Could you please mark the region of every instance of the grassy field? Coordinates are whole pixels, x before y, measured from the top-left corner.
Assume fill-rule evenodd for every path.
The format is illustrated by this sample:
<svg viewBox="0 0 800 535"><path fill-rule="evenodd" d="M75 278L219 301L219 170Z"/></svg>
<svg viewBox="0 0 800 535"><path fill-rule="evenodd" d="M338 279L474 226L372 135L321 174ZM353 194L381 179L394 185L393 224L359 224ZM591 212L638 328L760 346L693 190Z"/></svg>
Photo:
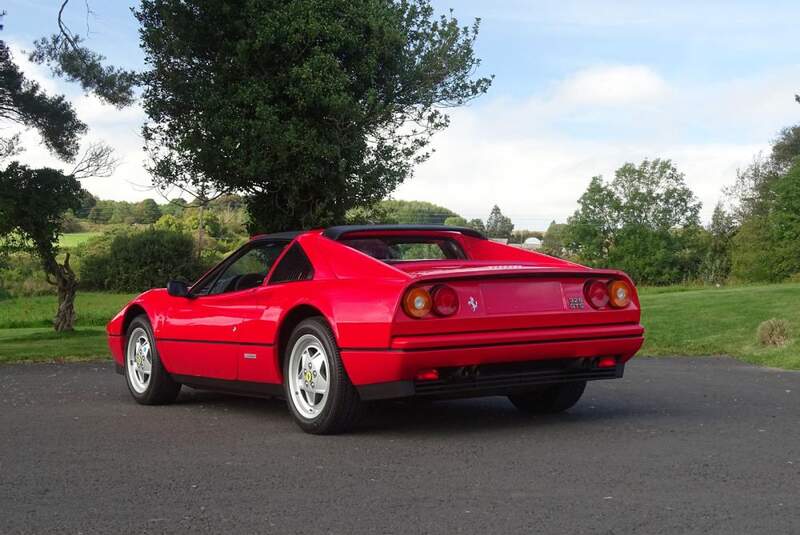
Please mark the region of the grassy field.
<svg viewBox="0 0 800 535"><path fill-rule="evenodd" d="M649 356L680 355L730 355L755 364L800 370L800 283L788 284L715 288L680 287L660 288L646 288L642 290L643 323L647 330L645 346L639 354ZM128 294L108 294L84 292L77 295L78 324L75 333L58 335L49 327L56 305L55 297L49 296L4 300L0 300L0 361L64 360L108 357L103 326L132 296ZM755 333L759 323L770 318L786 319L791 325L792 342L782 348L766 348L759 346Z"/></svg>
<svg viewBox="0 0 800 535"><path fill-rule="evenodd" d="M730 355L755 364L792 369L800 369L800 283L701 289L685 288L674 292L667 289L645 289L640 296L643 311L642 322L647 330L645 344L640 354L652 356L675 355ZM784 319L790 323L792 340L787 346L766 348L759 345L756 336L758 324L770 318Z"/></svg>
<svg viewBox="0 0 800 535"><path fill-rule="evenodd" d="M102 234L103 233L98 231L96 232L85 232L64 234L60 237L59 244L60 248L73 248L94 237Z"/></svg>
<svg viewBox="0 0 800 535"><path fill-rule="evenodd" d="M54 332L51 326L52 318L56 309L56 296L41 296L0 300L0 362L68 360L96 358L107 358L109 354L105 339L104 324L134 296L130 294L111 294L87 292L79 292L76 299L76 309L78 316L76 330L71 333L59 334Z"/></svg>
<svg viewBox="0 0 800 535"><path fill-rule="evenodd" d="M71 333L58 334L51 328L34 328L0 329L0 363L23 361L33 362L42 361L53 361L90 360L111 358L105 336L105 331L103 327L85 327L79 326Z"/></svg>
<svg viewBox="0 0 800 535"><path fill-rule="evenodd" d="M30 328L50 326L57 307L57 300L55 296L46 295L42 296L24 297L0 300L0 329ZM76 299L77 326L103 326L129 301L133 298L134 294L117 294L93 292L78 292Z"/></svg>

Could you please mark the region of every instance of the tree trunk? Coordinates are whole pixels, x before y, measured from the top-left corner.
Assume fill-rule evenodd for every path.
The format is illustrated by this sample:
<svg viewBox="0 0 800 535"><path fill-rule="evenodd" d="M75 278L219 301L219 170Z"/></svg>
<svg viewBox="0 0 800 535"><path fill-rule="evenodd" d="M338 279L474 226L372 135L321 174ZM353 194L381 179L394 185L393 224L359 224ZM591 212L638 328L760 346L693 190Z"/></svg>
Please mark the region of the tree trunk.
<svg viewBox="0 0 800 535"><path fill-rule="evenodd" d="M57 287L58 303L58 308L57 313L54 319L54 328L57 332L72 331L76 320L76 315L74 307L74 303L77 289L77 282L75 274L69 265L70 253L67 251L63 265L58 263L55 258L49 259L44 261L46 272L48 276L47 281ZM56 280L51 280L51 276Z"/></svg>

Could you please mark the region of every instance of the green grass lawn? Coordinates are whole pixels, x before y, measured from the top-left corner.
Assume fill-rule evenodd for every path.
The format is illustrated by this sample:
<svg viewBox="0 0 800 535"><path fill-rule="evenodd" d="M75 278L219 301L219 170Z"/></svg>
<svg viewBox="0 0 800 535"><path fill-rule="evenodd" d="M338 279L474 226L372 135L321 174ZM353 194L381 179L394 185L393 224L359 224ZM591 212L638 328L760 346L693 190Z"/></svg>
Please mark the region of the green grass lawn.
<svg viewBox="0 0 800 535"><path fill-rule="evenodd" d="M96 360L111 358L106 339L104 327L76 327L75 331L68 333L55 333L52 328L30 328L0 329L0 363L24 361L30 362L45 361Z"/></svg>
<svg viewBox="0 0 800 535"><path fill-rule="evenodd" d="M643 312L642 322L647 330L645 345L639 354L651 356L678 355L730 355L755 364L800 370L800 282L773 285L696 289L690 287L674 291L666 289L644 289L640 297ZM770 318L786 319L790 324L792 341L782 348L760 346L755 335L759 324Z"/></svg>
<svg viewBox="0 0 800 535"><path fill-rule="evenodd" d="M102 234L102 232L96 231L92 232L84 232L64 234L59 238L59 247L64 248L73 248L94 237Z"/></svg>
<svg viewBox="0 0 800 535"><path fill-rule="evenodd" d="M677 287L667 288L644 288L641 293L646 340L640 355L651 356L677 355L681 356L730 355L754 364L800 370L800 283L718 288ZM103 326L133 296L128 294L114 294L79 292L76 303L78 319L76 332L58 335L49 326L56 307L56 298L52 296L0 300L0 362L109 358ZM792 342L781 348L764 348L757 343L756 330L761 322L771 318L786 319L791 325Z"/></svg>
<svg viewBox="0 0 800 535"><path fill-rule="evenodd" d="M52 319L57 307L56 296L41 296L0 300L0 362L25 361L51 361L97 359L108 358L110 354L107 347L104 326L133 296L132 294L118 294L91 292L79 292L76 299L77 324L74 332L58 334L52 330Z"/></svg>
<svg viewBox="0 0 800 535"><path fill-rule="evenodd" d="M46 327L52 325L52 320L57 308L57 297L52 295L24 297L0 300L0 329L7 329L41 327ZM129 301L133 298L135 294L120 294L93 292L78 292L76 299L77 326L103 326Z"/></svg>

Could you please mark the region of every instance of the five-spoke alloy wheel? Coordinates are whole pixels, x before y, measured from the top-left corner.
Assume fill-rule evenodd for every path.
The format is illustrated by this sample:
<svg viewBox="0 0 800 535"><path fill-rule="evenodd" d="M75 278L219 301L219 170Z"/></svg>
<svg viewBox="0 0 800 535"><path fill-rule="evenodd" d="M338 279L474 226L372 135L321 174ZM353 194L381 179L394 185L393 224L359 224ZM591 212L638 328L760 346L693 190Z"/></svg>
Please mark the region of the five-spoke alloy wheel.
<svg viewBox="0 0 800 535"><path fill-rule="evenodd" d="M284 387L289 408L299 426L305 431L316 434L332 434L345 431L351 427L360 412L360 401L357 391L350 382L345 371L331 329L323 319L314 317L302 321L294 329L285 348L284 363Z"/></svg>
<svg viewBox="0 0 800 535"><path fill-rule="evenodd" d="M170 403L175 400L182 386L175 382L161 364L155 344L151 327L147 316L139 315L130 322L126 335L124 372L130 392L136 401L142 404L161 404Z"/></svg>
<svg viewBox="0 0 800 535"><path fill-rule="evenodd" d="M296 341L290 356L289 375L290 390L293 403L299 414L304 418L312 419L323 410L328 400L328 388L330 364L326 353L319 339L311 334L304 334Z"/></svg>
<svg viewBox="0 0 800 535"><path fill-rule="evenodd" d="M132 331L127 344L127 372L130 382L130 386L136 393L141 394L145 393L149 385L152 374L152 359L150 343L145 330L141 327L137 327Z"/></svg>

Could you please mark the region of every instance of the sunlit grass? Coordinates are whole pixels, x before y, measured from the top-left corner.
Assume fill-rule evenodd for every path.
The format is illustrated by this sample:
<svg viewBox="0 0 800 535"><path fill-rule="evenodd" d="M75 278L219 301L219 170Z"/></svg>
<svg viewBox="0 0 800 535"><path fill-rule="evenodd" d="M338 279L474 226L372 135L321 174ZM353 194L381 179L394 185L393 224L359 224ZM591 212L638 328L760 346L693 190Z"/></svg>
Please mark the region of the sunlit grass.
<svg viewBox="0 0 800 535"><path fill-rule="evenodd" d="M50 328L32 328L0 329L0 362L30 361L28 362L110 359L110 352L107 346L105 330L101 327L79 327L75 331L64 333L57 333Z"/></svg>
<svg viewBox="0 0 800 535"><path fill-rule="evenodd" d="M646 342L640 354L656 356L665 355L731 355L756 364L800 370L800 344L797 339L800 334L800 283L697 289L686 288L682 291L660 292L645 290L640 296L643 312L642 321L646 329ZM786 319L790 325L791 342L782 347L763 347L758 342L756 334L759 323L771 318Z"/></svg>
<svg viewBox="0 0 800 535"><path fill-rule="evenodd" d="M59 247L64 248L74 248L94 237L102 234L102 232L81 232L77 233L62 234L59 240Z"/></svg>
<svg viewBox="0 0 800 535"><path fill-rule="evenodd" d="M52 325L52 320L57 310L57 298L54 294L44 296L22 297L0 300L0 329L38 327L44 327ZM78 326L103 326L128 302L133 298L134 294L122 294L78 291L75 306Z"/></svg>

